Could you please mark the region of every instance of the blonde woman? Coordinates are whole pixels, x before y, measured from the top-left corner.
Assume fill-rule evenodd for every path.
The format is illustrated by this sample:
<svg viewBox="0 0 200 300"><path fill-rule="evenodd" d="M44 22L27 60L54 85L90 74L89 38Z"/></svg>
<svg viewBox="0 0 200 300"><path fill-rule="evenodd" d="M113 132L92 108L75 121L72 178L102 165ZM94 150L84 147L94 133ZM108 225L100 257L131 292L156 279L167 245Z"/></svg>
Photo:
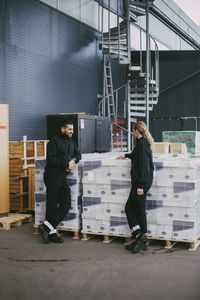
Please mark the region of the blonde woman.
<svg viewBox="0 0 200 300"><path fill-rule="evenodd" d="M147 128L145 122L139 121L134 124L133 133L136 140L135 146L133 150L130 154L121 155L118 159L122 159L127 158L131 159L132 164L131 173L132 185L130 194L125 207L125 210L128 222L132 235L135 240L131 244L126 246L126 249L130 250L134 253L138 253L142 250L146 250L146 239L147 225L145 209L146 201L146 195L152 184L153 178L153 172L154 168L153 164L151 147L153 144L153 139Z"/></svg>

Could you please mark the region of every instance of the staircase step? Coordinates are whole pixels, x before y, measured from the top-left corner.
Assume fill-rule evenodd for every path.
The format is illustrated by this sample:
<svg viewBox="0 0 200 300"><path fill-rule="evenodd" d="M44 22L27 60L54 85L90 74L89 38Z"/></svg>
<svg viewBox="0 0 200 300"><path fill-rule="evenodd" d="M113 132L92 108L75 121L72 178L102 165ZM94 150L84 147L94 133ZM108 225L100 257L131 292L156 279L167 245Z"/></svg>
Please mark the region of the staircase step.
<svg viewBox="0 0 200 300"><path fill-rule="evenodd" d="M130 122L134 122L132 123L137 122L137 118L130 117Z"/></svg>
<svg viewBox="0 0 200 300"><path fill-rule="evenodd" d="M129 66L129 70L132 71L141 71L141 66Z"/></svg>
<svg viewBox="0 0 200 300"><path fill-rule="evenodd" d="M108 53L113 54L119 54L119 50L118 49L114 49L111 47L109 52L109 47L105 46L103 50L104 54L110 54ZM123 57L128 57L128 52L123 50L120 50L120 56Z"/></svg>
<svg viewBox="0 0 200 300"><path fill-rule="evenodd" d="M130 90L132 92L141 92L145 91L145 88L143 87L131 87ZM157 92L158 90L158 88L156 87L149 87L149 91L153 92Z"/></svg>
<svg viewBox="0 0 200 300"><path fill-rule="evenodd" d="M156 83L156 80L149 80L149 83L153 85L156 85L157 81Z"/></svg>
<svg viewBox="0 0 200 300"><path fill-rule="evenodd" d="M99 45L99 49L101 50L110 49L108 48L113 49L118 51L119 48L121 52L122 51L128 51L128 48L126 44L122 45L120 44L119 46L118 44L114 45L108 43L104 43L102 48L102 45Z"/></svg>
<svg viewBox="0 0 200 300"><path fill-rule="evenodd" d="M146 105L146 100L130 100L130 104L132 105L136 105L141 104ZM149 104L152 105L156 105L158 102L158 100L149 100Z"/></svg>
<svg viewBox="0 0 200 300"><path fill-rule="evenodd" d="M145 9L146 8L146 4L142 1L138 1L130 0L130 5L133 5L137 7L144 8ZM153 7L153 5L150 1L149 6L149 7Z"/></svg>
<svg viewBox="0 0 200 300"><path fill-rule="evenodd" d="M134 93L130 92L131 99L132 98L145 98L146 97L146 93ZM157 93L151 94L150 92L149 97L149 98L156 99L154 98L158 98L158 94Z"/></svg>
<svg viewBox="0 0 200 300"><path fill-rule="evenodd" d="M110 36L110 38L109 40L109 36L107 37L103 37L103 44L104 43L108 43L109 41L110 40L110 43L117 44L118 44L119 38L119 36L117 35L115 36ZM120 43L124 44L126 40L126 34L122 36L120 36ZM102 37L100 40L99 38L99 43L102 43Z"/></svg>
<svg viewBox="0 0 200 300"><path fill-rule="evenodd" d="M128 47L125 45L117 45L119 44L114 45L110 44L111 45L107 44L104 44L104 48L107 48L105 49L109 48L110 45L110 49L115 50L119 51L117 50L120 49L120 51L128 52Z"/></svg>
<svg viewBox="0 0 200 300"><path fill-rule="evenodd" d="M146 116L146 112L130 112L130 116L133 117L145 117Z"/></svg>
<svg viewBox="0 0 200 300"><path fill-rule="evenodd" d="M146 111L146 106L135 106L131 105L130 110L141 111ZM152 111L153 110L153 106L149 105L149 110Z"/></svg>
<svg viewBox="0 0 200 300"><path fill-rule="evenodd" d="M125 28L120 27L119 31L118 28L119 27L117 27L110 29L110 31L109 32L105 32L104 31L103 36L106 37L110 35L111 36L118 35L120 31L120 34L122 34L126 33L127 29Z"/></svg>
<svg viewBox="0 0 200 300"><path fill-rule="evenodd" d="M118 59L119 55L115 54L116 55L110 54L110 58L114 59Z"/></svg>
<svg viewBox="0 0 200 300"><path fill-rule="evenodd" d="M126 65L130 64L130 60L129 59L121 58L123 59L120 58L118 62L120 63L118 64L125 64L123 65L128 64Z"/></svg>

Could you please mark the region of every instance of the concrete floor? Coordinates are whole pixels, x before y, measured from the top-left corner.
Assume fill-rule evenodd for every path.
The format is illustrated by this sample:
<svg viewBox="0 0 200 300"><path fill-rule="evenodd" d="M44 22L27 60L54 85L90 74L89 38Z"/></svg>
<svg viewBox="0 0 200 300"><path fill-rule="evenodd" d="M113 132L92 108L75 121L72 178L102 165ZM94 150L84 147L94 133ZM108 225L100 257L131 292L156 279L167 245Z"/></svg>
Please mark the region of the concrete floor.
<svg viewBox="0 0 200 300"><path fill-rule="evenodd" d="M0 231L0 299L3 300L65 300L72 300L76 299L87 300L109 300L113 299L118 300L146 300L157 299L166 300L193 300L200 299L200 247L194 252L189 252L186 245L180 244L171 250L163 249L163 242L154 242L149 246L149 250L142 254L133 255L128 251L124 249L123 240L119 239L113 241L109 244L103 244L99 238L94 238L88 241L72 240L72 235L68 233L63 236L65 240L64 244L54 244L44 245L41 239L41 236L33 235L33 223L29 223L17 228L13 228L8 231Z"/></svg>

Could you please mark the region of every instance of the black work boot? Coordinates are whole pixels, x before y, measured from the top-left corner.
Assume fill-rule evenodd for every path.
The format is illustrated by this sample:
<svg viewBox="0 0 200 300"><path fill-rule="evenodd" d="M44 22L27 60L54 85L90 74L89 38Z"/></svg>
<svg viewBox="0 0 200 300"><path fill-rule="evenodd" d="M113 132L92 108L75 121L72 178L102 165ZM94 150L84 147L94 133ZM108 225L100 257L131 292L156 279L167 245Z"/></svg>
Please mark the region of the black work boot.
<svg viewBox="0 0 200 300"><path fill-rule="evenodd" d="M144 251L147 251L148 249L146 241L144 241L142 247L143 252Z"/></svg>
<svg viewBox="0 0 200 300"><path fill-rule="evenodd" d="M139 251L144 250L146 249L147 251L146 240L146 234L142 233L140 233L136 239L134 248L132 249L132 253L135 254L141 252Z"/></svg>
<svg viewBox="0 0 200 300"><path fill-rule="evenodd" d="M130 244L129 244L124 247L128 250L132 250L135 246L136 244L136 240L135 240Z"/></svg>
<svg viewBox="0 0 200 300"><path fill-rule="evenodd" d="M45 243L45 244L49 244L50 240L49 242L49 233L50 231L48 227L43 223L44 224L40 224L39 227L39 231L41 232L43 239Z"/></svg>
<svg viewBox="0 0 200 300"><path fill-rule="evenodd" d="M50 241L54 243L63 243L64 241L65 240L61 237L60 237L55 233L51 234L49 236Z"/></svg>
<svg viewBox="0 0 200 300"><path fill-rule="evenodd" d="M142 230L138 229L132 233L132 238L135 240L131 242L133 243L129 243L131 244L125 246L126 249L128 250L132 250L134 247L136 243L136 239L137 235L141 233L141 231Z"/></svg>

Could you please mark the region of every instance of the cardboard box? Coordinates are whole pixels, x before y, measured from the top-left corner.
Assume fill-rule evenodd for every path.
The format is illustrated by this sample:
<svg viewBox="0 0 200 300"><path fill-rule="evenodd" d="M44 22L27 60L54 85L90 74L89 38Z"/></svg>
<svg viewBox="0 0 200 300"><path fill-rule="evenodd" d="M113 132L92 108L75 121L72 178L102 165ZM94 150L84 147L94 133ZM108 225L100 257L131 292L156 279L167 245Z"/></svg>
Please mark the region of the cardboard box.
<svg viewBox="0 0 200 300"><path fill-rule="evenodd" d="M185 143L170 143L169 148L169 152L173 154L186 154L187 152L187 147Z"/></svg>
<svg viewBox="0 0 200 300"><path fill-rule="evenodd" d="M155 142L153 145L153 147L152 152L155 153L169 153L169 143L161 142Z"/></svg>

